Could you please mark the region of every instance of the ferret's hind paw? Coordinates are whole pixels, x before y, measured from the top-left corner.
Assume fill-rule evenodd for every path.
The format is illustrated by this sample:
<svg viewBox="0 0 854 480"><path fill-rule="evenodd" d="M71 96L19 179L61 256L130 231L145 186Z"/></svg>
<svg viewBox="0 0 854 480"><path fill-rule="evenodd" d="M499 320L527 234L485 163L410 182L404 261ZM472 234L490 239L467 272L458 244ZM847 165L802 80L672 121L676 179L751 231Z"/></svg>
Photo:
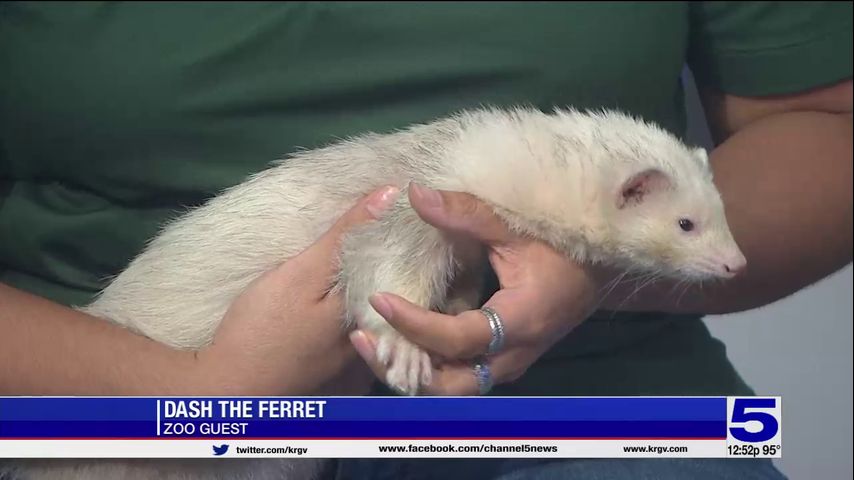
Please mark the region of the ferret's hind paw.
<svg viewBox="0 0 854 480"><path fill-rule="evenodd" d="M386 383L399 392L408 395L413 396L418 394L421 386L430 384L432 377L432 365L429 355L417 346L395 333L388 333L380 336L377 348L377 357L380 362L387 367Z"/></svg>

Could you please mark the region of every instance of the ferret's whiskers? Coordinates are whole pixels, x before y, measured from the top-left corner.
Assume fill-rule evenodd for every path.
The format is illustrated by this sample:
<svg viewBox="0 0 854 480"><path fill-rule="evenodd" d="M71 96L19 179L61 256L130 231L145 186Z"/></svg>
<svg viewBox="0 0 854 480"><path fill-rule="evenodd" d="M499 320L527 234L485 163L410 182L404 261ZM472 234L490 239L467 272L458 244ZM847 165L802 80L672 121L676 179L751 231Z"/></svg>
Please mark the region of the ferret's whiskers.
<svg viewBox="0 0 854 480"><path fill-rule="evenodd" d="M638 272L633 277L625 278L628 274L633 273L633 269L629 267L617 278L617 282L611 288L608 293L608 295L621 283L637 283L651 277L655 277L656 273L642 270ZM617 308L612 310L609 320L613 320L616 315L619 311L619 308L627 301L624 299ZM601 302L600 300L600 305L604 300L604 296ZM627 298L631 298L630 294Z"/></svg>
<svg viewBox="0 0 854 480"><path fill-rule="evenodd" d="M607 292L601 296L602 302L609 295L610 295L617 286L622 282L624 278L629 272L628 269L604 285L603 287L599 289L599 293L607 289Z"/></svg>
<svg viewBox="0 0 854 480"><path fill-rule="evenodd" d="M641 289L653 283L659 279L663 277L663 276L660 272L656 272L650 276L643 284L641 284L635 292L635 294L639 292Z"/></svg>
<svg viewBox="0 0 854 480"><path fill-rule="evenodd" d="M614 311L619 311L622 307L624 305L636 295L640 292L640 290L656 281L664 276L661 271L656 270L645 275L641 277L642 279L642 283L636 287L634 291L625 298L618 306Z"/></svg>
<svg viewBox="0 0 854 480"><path fill-rule="evenodd" d="M634 276L627 279L625 280L628 282L638 282L643 280L649 277L650 276L655 274L655 272L645 271L640 271Z"/></svg>
<svg viewBox="0 0 854 480"><path fill-rule="evenodd" d="M599 289L598 293L600 293L598 301L593 310L595 311L599 309L606 299L617 287L623 280L625 276L629 273L630 269L626 269L620 274L604 285ZM613 311L609 320L609 321L613 319L614 313ZM607 290L604 294L600 294L603 290Z"/></svg>
<svg viewBox="0 0 854 480"><path fill-rule="evenodd" d="M682 299L685 295L692 287L692 283L686 280L681 281L683 282L679 282L684 284L684 288L682 289L682 293L678 296L676 302L676 306L680 305Z"/></svg>
<svg viewBox="0 0 854 480"><path fill-rule="evenodd" d="M685 283L685 279L679 276L679 280L675 283L674 282L673 287L671 287L669 293L668 291L666 295L671 296L676 293L677 289L682 286L683 283Z"/></svg>

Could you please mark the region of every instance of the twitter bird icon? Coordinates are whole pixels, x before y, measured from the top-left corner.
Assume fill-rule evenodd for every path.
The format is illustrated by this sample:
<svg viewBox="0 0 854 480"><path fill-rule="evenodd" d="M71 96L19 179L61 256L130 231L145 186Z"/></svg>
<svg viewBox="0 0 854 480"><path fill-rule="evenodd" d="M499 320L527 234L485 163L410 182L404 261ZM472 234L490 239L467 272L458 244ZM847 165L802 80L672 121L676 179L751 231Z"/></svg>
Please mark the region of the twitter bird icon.
<svg viewBox="0 0 854 480"><path fill-rule="evenodd" d="M224 444L220 446L213 445L215 446L211 447L213 448L213 454L216 456L221 456L228 452L229 446L228 444Z"/></svg>

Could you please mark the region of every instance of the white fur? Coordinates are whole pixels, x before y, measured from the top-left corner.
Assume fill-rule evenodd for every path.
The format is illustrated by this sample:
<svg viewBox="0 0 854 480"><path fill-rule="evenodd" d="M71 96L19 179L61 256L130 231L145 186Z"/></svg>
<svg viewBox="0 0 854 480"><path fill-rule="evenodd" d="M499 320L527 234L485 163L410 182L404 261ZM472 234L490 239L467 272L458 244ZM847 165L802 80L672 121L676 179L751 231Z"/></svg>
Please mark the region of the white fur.
<svg viewBox="0 0 854 480"><path fill-rule="evenodd" d="M83 311L117 323L173 347L196 349L208 344L229 305L256 277L305 249L361 196L387 183L406 188L411 181L433 188L469 192L489 203L513 230L545 241L581 262L606 262L624 269L641 268L685 276L711 274L692 263L707 244L726 252L738 251L728 231L719 197L713 185L704 151L692 150L661 129L615 112L556 111L551 115L528 109L472 111L386 135L365 135L316 150L301 152L219 195L205 205L169 224L130 265ZM349 234L343 249L338 287L345 292L347 321L356 322L380 335L380 357L390 364L388 383L410 394L429 381L429 356L397 334L368 304L369 296L378 291L391 291L427 308L448 310L474 307L476 284L463 291L448 291L456 275L479 276L480 262L457 254L457 245L417 218L404 193L385 218ZM191 469L169 469L165 462L155 469L75 462L76 468L27 469L30 478L214 478L227 461L190 462ZM659 188L637 206L616 207L624 181L645 170L654 170L667 179L666 188ZM234 470L221 478L279 478L290 462L284 460L234 464ZM680 215L694 215L707 229L687 236L675 224Z"/></svg>

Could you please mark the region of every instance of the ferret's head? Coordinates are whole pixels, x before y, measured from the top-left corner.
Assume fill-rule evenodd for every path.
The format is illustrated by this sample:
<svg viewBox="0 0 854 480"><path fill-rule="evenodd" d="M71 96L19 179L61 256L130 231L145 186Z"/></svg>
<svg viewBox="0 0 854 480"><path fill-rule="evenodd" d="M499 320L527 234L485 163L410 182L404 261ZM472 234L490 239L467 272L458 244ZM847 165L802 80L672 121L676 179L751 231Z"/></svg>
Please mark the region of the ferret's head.
<svg viewBox="0 0 854 480"><path fill-rule="evenodd" d="M660 135L646 148L634 148L633 152L645 156L658 156L650 161L627 161L611 176L610 227L621 252L630 263L661 272L665 275L682 279L699 280L718 278L727 279L733 277L746 268L746 260L731 233L719 193L713 182L706 150L690 148L661 131L655 131L652 135Z"/></svg>

